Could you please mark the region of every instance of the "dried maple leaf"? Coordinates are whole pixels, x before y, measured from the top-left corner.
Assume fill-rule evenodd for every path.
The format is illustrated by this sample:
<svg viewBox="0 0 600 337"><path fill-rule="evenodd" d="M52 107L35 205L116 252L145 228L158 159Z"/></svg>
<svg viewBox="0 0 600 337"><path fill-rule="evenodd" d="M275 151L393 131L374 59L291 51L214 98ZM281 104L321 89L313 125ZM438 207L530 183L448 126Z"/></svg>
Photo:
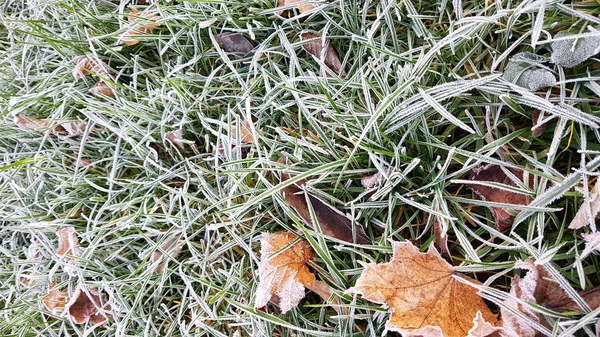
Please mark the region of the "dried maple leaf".
<svg viewBox="0 0 600 337"><path fill-rule="evenodd" d="M161 25L151 20L156 20L156 13L149 11L141 11L134 7L128 16L128 21L135 24L125 32L120 39L121 42L127 45L134 45L140 42L136 37L143 35L152 34L155 29Z"/></svg>
<svg viewBox="0 0 600 337"><path fill-rule="evenodd" d="M64 308L68 301L68 296L67 292L59 290L55 281L54 280L50 286L49 284L48 295L42 299L42 303L45 308L52 313L57 314Z"/></svg>
<svg viewBox="0 0 600 337"><path fill-rule="evenodd" d="M115 93L113 90L106 82L102 81L98 81L94 87L90 89L91 93L97 96L105 96L109 97L114 98L116 97Z"/></svg>
<svg viewBox="0 0 600 337"><path fill-rule="evenodd" d="M73 227L66 227L58 230L57 233L59 245L57 252L58 255L64 257L67 263L64 268L70 274L75 263L74 257L80 257L82 253L76 231Z"/></svg>
<svg viewBox="0 0 600 337"><path fill-rule="evenodd" d="M300 13L303 13L311 10L315 8L315 6L311 4L305 3L308 2L307 0L279 0L279 5L280 7L289 6L294 6L298 9ZM280 14L284 11L280 11L279 15Z"/></svg>
<svg viewBox="0 0 600 337"><path fill-rule="evenodd" d="M105 295L96 288L89 288L85 289L79 285L68 302L65 306L65 311L67 315L71 317L74 322L80 324L84 324L89 321L94 324L104 324L108 318L113 318L109 313L112 309L107 300Z"/></svg>
<svg viewBox="0 0 600 337"><path fill-rule="evenodd" d="M310 227L315 228L307 200L309 201L323 234L351 243L366 244L370 244L371 240L366 235L361 225L355 223L338 210L324 201L309 193L305 193L302 188L304 181L285 187L281 190L285 201L288 205L295 209L301 217ZM281 173L281 179L282 183L290 178L289 174ZM286 158L280 158L278 162L285 163ZM354 233L356 236L356 242L354 239Z"/></svg>
<svg viewBox="0 0 600 337"><path fill-rule="evenodd" d="M169 259L167 258L163 258L163 251L167 253L171 259L175 259L180 254L182 249L178 242L178 237L173 237L164 241L159 250L155 251L152 256L152 261L157 262L161 260L165 260L157 267L158 268L154 271L158 274L162 274L167 266Z"/></svg>
<svg viewBox="0 0 600 337"><path fill-rule="evenodd" d="M254 46L244 35L237 33L222 33L215 36L215 39L220 47L226 52L231 53L236 53L240 55L240 56L244 56L251 52L254 48Z"/></svg>
<svg viewBox="0 0 600 337"><path fill-rule="evenodd" d="M73 76L78 79L87 76L91 74L103 77L109 76L110 71L108 65L102 61L98 59L92 57L86 56L78 56L73 59L76 65L73 70Z"/></svg>
<svg viewBox="0 0 600 337"><path fill-rule="evenodd" d="M261 260L259 266L259 283L256 293L255 308L263 308L274 295L279 299L280 310L284 313L297 306L299 302L305 295L304 285L313 285L315 281L315 276L308 270L307 263L313 258L314 253L309 243L305 240L299 240L295 243L291 244L297 237L295 234L287 232L281 232L277 233L264 233L261 240Z"/></svg>
<svg viewBox="0 0 600 337"><path fill-rule="evenodd" d="M526 205L530 203L532 199L528 195L514 192L499 188L475 184L469 187L482 199L491 202L519 205ZM485 182L498 183L514 187L519 187L498 165L489 164L483 167L471 170L470 179L479 182ZM512 226L514 216L506 209L499 207L490 207L495 220L495 228L500 231L506 230ZM520 180L523 181L524 176L523 171L510 168L508 170ZM532 187L533 183L531 180L528 187Z"/></svg>
<svg viewBox="0 0 600 337"><path fill-rule="evenodd" d="M405 335L428 335L452 337L466 337L473 325L472 321L479 310L486 321L495 323L497 319L477 293L477 289L458 280L459 277L472 283L477 282L455 272L452 266L444 260L432 245L426 253L421 253L411 242L392 242L394 256L388 264L365 264L365 269L354 286L346 291L351 294L362 294L364 298L372 302L388 305L391 309L391 318L386 324L386 330L397 331Z"/></svg>
<svg viewBox="0 0 600 337"><path fill-rule="evenodd" d="M27 116L20 116L16 115L14 120L15 124L16 124L25 129L37 131L42 131L48 128L49 124L49 122L45 120L41 120L33 117Z"/></svg>
<svg viewBox="0 0 600 337"><path fill-rule="evenodd" d="M337 52L330 43L329 45L328 43L322 60L323 49L325 48L324 42L321 38L320 34L305 33L300 36L302 41L308 40L315 39L315 40L305 43L302 46L304 50L318 59L321 59L327 67L329 67L336 74L343 78L347 75L343 68L341 63Z"/></svg>

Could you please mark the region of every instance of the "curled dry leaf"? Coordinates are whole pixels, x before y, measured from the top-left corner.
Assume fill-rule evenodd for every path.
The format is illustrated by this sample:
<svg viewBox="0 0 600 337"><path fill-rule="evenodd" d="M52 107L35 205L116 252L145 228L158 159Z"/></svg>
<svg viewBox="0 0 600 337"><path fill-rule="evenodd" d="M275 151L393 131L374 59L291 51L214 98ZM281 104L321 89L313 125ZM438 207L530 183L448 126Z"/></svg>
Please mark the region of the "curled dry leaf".
<svg viewBox="0 0 600 337"><path fill-rule="evenodd" d="M317 197L303 191L302 187L305 181L302 181L286 187L281 190L285 201L288 205L295 209L301 217L310 227L315 228L311 215L308 201L313 210L322 233L328 236L351 243L366 244L370 244L371 242L361 225L353 222L337 209ZM281 179L282 183L290 178L289 174L281 173ZM286 163L286 158L281 158L277 161L281 163ZM353 239L355 234L356 240Z"/></svg>
<svg viewBox="0 0 600 337"><path fill-rule="evenodd" d="M48 128L49 124L49 122L45 120L41 120L33 117L27 116L20 116L16 115L14 120L15 124L25 129L37 131L42 131Z"/></svg>
<svg viewBox="0 0 600 337"><path fill-rule="evenodd" d="M33 117L27 116L15 116L15 123L23 128L35 131L43 131L49 128L50 122L47 120L41 120ZM75 136L81 135L87 127L86 123L77 121L79 122L68 122L58 125L53 128L53 132L58 135Z"/></svg>
<svg viewBox="0 0 600 337"><path fill-rule="evenodd" d="M533 125L531 130L534 137L538 137L542 135L545 131L548 125L548 121L541 124L539 124L540 117L541 115L540 110L536 109L533 109L532 114L532 123Z"/></svg>
<svg viewBox="0 0 600 337"><path fill-rule="evenodd" d="M318 59L321 59L327 67L328 67L335 73L339 76L343 78L346 76L346 73L342 66L337 52L331 44L327 44L327 46L323 56L322 57L323 50L325 46L322 39L320 34L305 33L300 36L302 41L310 40L314 39L314 40L303 44L302 46L304 50Z"/></svg>
<svg viewBox="0 0 600 337"><path fill-rule="evenodd" d="M361 183L365 189L374 189L379 187L384 179L392 173L392 169L390 168L386 168L381 171L374 174L374 175L362 177L361 179Z"/></svg>
<svg viewBox="0 0 600 337"><path fill-rule="evenodd" d="M181 252L182 248L179 244L177 237L173 237L168 239L161 245L160 250L155 251L152 256L152 261L157 262L161 260L165 260L157 267L158 268L154 271L158 274L162 274L167 266L170 257L170 258L174 259L178 257ZM168 253L169 257L164 257L163 256L163 252Z"/></svg>
<svg viewBox="0 0 600 337"><path fill-rule="evenodd" d="M296 238L295 234L287 232L280 232L278 233L264 233L261 239L261 259L258 272L260 281L256 293L255 308L261 308L265 306L274 295L278 298L281 311L284 313L297 306L300 301L305 295L305 291L304 286L315 284L315 275L308 270L307 263L313 258L314 253L309 243L303 239L291 244Z"/></svg>
<svg viewBox="0 0 600 337"><path fill-rule="evenodd" d="M194 143L193 141L187 140L183 138L183 132L182 128L177 130L171 131L166 133L165 135L166 139L172 143L173 144L182 149L184 149L184 148L186 144L191 145L195 144Z"/></svg>
<svg viewBox="0 0 600 337"><path fill-rule="evenodd" d="M453 267L444 260L432 245L426 253L421 253L411 242L398 242L392 241L393 257L389 263L381 264L368 263L354 286L346 291L350 294L362 294L365 299L375 303L386 304L391 308L392 315L386 326L386 330L397 331L407 336L422 334L426 331L435 336L464 337L473 326L473 320L479 310L486 321L494 323L498 320L477 293L477 289L458 280L459 277L472 283L478 283L454 271Z"/></svg>
<svg viewBox="0 0 600 337"><path fill-rule="evenodd" d="M78 121L76 122L71 122L63 123L59 125L54 128L54 132L57 134L62 135L73 137L74 136L78 136L84 133L87 127L87 124L83 122Z"/></svg>
<svg viewBox="0 0 600 337"><path fill-rule="evenodd" d="M254 45L243 35L238 33L222 33L215 36L215 39L220 47L226 52L231 53L236 53L241 56L245 56L249 53L254 49Z"/></svg>
<svg viewBox="0 0 600 337"><path fill-rule="evenodd" d="M84 324L88 322L88 321L94 324L104 324L108 318L113 318L109 313L112 309L106 298L107 297L96 288L90 288L84 289L83 287L79 286L73 294L65 307L65 312L75 323Z"/></svg>
<svg viewBox="0 0 600 337"><path fill-rule="evenodd" d="M75 263L74 257L80 257L82 253L76 231L73 227L66 227L58 230L57 233L59 246L57 252L58 255L64 257L67 263L64 268L69 273L71 272L73 267Z"/></svg>
<svg viewBox="0 0 600 337"><path fill-rule="evenodd" d="M483 318L482 314L479 310L473 320L473 326L471 330L469 330L467 337L504 337L504 329L500 327L497 327L488 322Z"/></svg>
<svg viewBox="0 0 600 337"><path fill-rule="evenodd" d="M448 246L448 242L447 227L445 228L442 224L443 219L438 216L434 216L434 229L435 243L441 253L442 256L446 258L450 262L452 262L452 256L449 250Z"/></svg>
<svg viewBox="0 0 600 337"><path fill-rule="evenodd" d="M518 193L499 188L474 184L469 187L484 201L508 204L521 205L528 205L531 201L531 197L525 194ZM503 184L508 186L515 187L519 186L502 170L500 166L490 164L480 168L473 169L470 174L470 180L481 182L487 182ZM500 231L506 230L512 226L514 216L506 209L499 207L490 207L495 220L495 228ZM523 181L524 176L523 171L510 168L508 170L520 180ZM529 185L530 188L534 185L530 178Z"/></svg>
<svg viewBox="0 0 600 337"><path fill-rule="evenodd" d="M240 132L239 141L243 144L250 144L254 142L254 138L251 132L251 129L250 122L246 119L240 127ZM232 127L230 133L231 131L231 136L233 139L237 139L237 129L238 128Z"/></svg>
<svg viewBox="0 0 600 337"><path fill-rule="evenodd" d="M46 309L54 314L59 314L65 306L69 300L67 292L59 290L55 281L54 281L49 285L48 294L47 296L43 298L42 303Z"/></svg>
<svg viewBox="0 0 600 337"><path fill-rule="evenodd" d="M98 81L94 87L90 89L90 91L93 95L100 96L105 96L109 97L114 98L116 97L115 93L113 90L106 82L102 81Z"/></svg>
<svg viewBox="0 0 600 337"><path fill-rule="evenodd" d="M299 12L302 13L309 11L315 8L315 6L306 2L308 2L308 0L279 0L279 5L280 7L289 6L293 6L297 8L298 8ZM280 11L279 14L280 14L284 11Z"/></svg>
<svg viewBox="0 0 600 337"><path fill-rule="evenodd" d="M76 79L82 78L89 75L95 75L103 77L110 76L110 70L107 64L100 60L93 57L87 56L78 56L73 59L75 66L72 73Z"/></svg>
<svg viewBox="0 0 600 337"><path fill-rule="evenodd" d="M569 226L570 229L578 229L595 222L595 218L600 212L600 177L596 182L593 192L589 194L589 199L584 201L580 208L571 222Z"/></svg>
<svg viewBox="0 0 600 337"><path fill-rule="evenodd" d="M161 25L152 21L155 21L157 16L154 12L148 11L141 11L134 7L128 16L128 21L134 24L121 36L120 40L123 44L130 45L134 45L140 42L136 37L144 35L152 34L155 29Z"/></svg>

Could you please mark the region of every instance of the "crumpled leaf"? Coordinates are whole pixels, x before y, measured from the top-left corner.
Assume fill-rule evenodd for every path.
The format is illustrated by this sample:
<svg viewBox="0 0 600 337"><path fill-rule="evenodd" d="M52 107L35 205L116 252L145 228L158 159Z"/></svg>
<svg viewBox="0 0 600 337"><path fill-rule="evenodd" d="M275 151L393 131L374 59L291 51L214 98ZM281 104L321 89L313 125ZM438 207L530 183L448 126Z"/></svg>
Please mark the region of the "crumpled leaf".
<svg viewBox="0 0 600 337"><path fill-rule="evenodd" d="M281 189L285 201L288 205L295 209L301 217L311 228L316 228L312 220L307 198L314 212L320 228L323 234L332 237L351 243L366 244L370 244L371 242L361 225L354 222L346 217L343 213L319 198L309 193L303 191L304 180ZM280 178L282 182L290 179L290 175L282 173ZM280 158L278 162L285 163L287 158ZM356 236L356 242L353 237L354 232Z"/></svg>
<svg viewBox="0 0 600 337"><path fill-rule="evenodd" d="M254 49L254 45L243 35L238 33L222 33L215 36L215 39L219 45L225 52L232 53L236 53L241 56L245 56L249 53Z"/></svg>
<svg viewBox="0 0 600 337"><path fill-rule="evenodd" d="M96 288L91 287L86 289L79 285L68 302L65 307L65 312L75 323L84 324L88 322L88 321L94 324L104 324L108 319L113 317L109 313L112 309L105 295Z"/></svg>
<svg viewBox="0 0 600 337"><path fill-rule="evenodd" d="M314 255L312 248L306 240L301 239L289 246L297 237L295 234L287 232L281 232L277 233L263 233L261 240L261 260L259 266L259 283L256 293L255 308L261 308L265 306L274 295L279 301L280 310L284 313L297 306L300 301L305 295L305 291L304 286L314 284L316 280L314 274L309 271L307 265Z"/></svg>
<svg viewBox="0 0 600 337"><path fill-rule="evenodd" d="M42 131L48 128L49 124L49 122L45 120L41 120L30 116L20 116L16 115L14 120L15 124L16 124L25 129L27 129L37 131Z"/></svg>
<svg viewBox="0 0 600 337"><path fill-rule="evenodd" d="M129 23L135 23L121 36L120 40L123 44L130 45L134 45L140 42L136 37L144 35L152 34L155 29L161 25L153 21L157 18L156 13L147 10L141 11L135 7L131 9L128 19Z"/></svg>
<svg viewBox="0 0 600 337"><path fill-rule="evenodd" d="M117 97L116 96L115 92L113 90L106 82L102 81L98 81L94 87L90 89L90 93L97 96L105 96L113 98Z"/></svg>
<svg viewBox="0 0 600 337"><path fill-rule="evenodd" d="M241 158L246 158L250 149L250 144L254 143L255 140L252 134L250 122L249 120L244 120L244 122L240 125L239 130L240 134L238 138L238 129L235 124L231 126L229 139L230 147L232 151L238 146L240 150ZM224 159L228 157L225 145L220 145L217 150L217 154L220 158L224 158Z"/></svg>
<svg viewBox="0 0 600 337"><path fill-rule="evenodd" d="M169 258L176 259L179 255L181 253L182 247L179 245L177 237L172 237L164 241L159 250L155 251L152 256L152 261L156 262L164 260L157 268L155 271L158 274L162 274L167 266L168 262L169 262ZM163 251L167 253L170 257L163 257Z"/></svg>
<svg viewBox="0 0 600 337"><path fill-rule="evenodd" d="M321 38L320 34L305 33L301 35L301 40L304 41L312 39L316 39L316 40L303 44L302 46L304 50L318 59L322 60L326 66L339 76L343 78L346 76L346 73L342 66L337 52L331 44L327 44L327 47L325 51L324 56L322 56L323 50L325 47ZM329 76L328 74L326 71L326 75Z"/></svg>
<svg viewBox="0 0 600 337"><path fill-rule="evenodd" d="M492 202L519 205L526 205L530 203L532 199L529 195L514 192L499 188L485 186L476 184L472 184L470 187L482 200ZM474 169L470 173L470 180L481 182L485 182L498 183L514 187L519 186L511 179L506 175L500 166L491 164L486 165L486 166ZM506 230L512 226L514 216L505 209L500 207L490 207L495 220L495 228L500 231ZM524 177L523 171L511 168L508 168L509 171L522 181ZM529 185L531 188L533 185L532 178L530 178Z"/></svg>
<svg viewBox="0 0 600 337"><path fill-rule="evenodd" d="M365 189L374 189L379 187L384 179L392 173L392 169L390 168L384 168L383 170L374 174L370 176L366 176L361 178L361 183Z"/></svg>
<svg viewBox="0 0 600 337"><path fill-rule="evenodd" d="M87 128L87 123L79 121L75 121L77 122L69 122L63 123L59 125L54 128L54 132L58 134L72 137L74 136L78 136L84 133Z"/></svg>
<svg viewBox="0 0 600 337"><path fill-rule="evenodd" d="M497 319L477 293L477 289L458 280L459 277L472 283L478 283L454 271L453 267L444 260L432 245L426 253L421 253L411 242L398 242L392 241L393 257L389 263L381 264L367 263L355 286L345 291L350 294L362 294L365 299L375 303L386 304L391 308L391 318L386 324L386 330L397 331L406 336L424 335L428 336L465 337L473 326L473 320L479 310L486 321L495 323Z"/></svg>
<svg viewBox="0 0 600 337"><path fill-rule="evenodd" d="M299 4L295 7L297 7L300 13L303 13L311 10L315 8L315 6L305 2L309 2L306 0L279 0L279 5L280 7L287 6L292 6L296 4ZM280 14L284 11L280 11L280 13L278 14ZM304 3L305 4L301 4L299 3Z"/></svg>
<svg viewBox="0 0 600 337"><path fill-rule="evenodd" d="M87 129L87 124L83 122L78 121L76 122L66 122L55 126L52 130L55 134L59 135L68 136L77 136L82 134ZM25 129L36 131L42 131L47 130L51 122L47 120L42 120L29 116L15 116L15 123L21 127Z"/></svg>
<svg viewBox="0 0 600 337"><path fill-rule="evenodd" d="M482 314L479 310L473 320L473 326L471 330L469 330L467 337L501 337L505 336L503 328L495 326L488 322L483 318Z"/></svg>
<svg viewBox="0 0 600 337"><path fill-rule="evenodd" d="M600 251L600 232L594 232L585 234L587 233L582 234L582 236L585 242L585 247L583 251L581 253L579 258L582 259L588 256L589 254Z"/></svg>
<svg viewBox="0 0 600 337"><path fill-rule="evenodd" d="M75 66L72 73L75 78L78 79L92 74L97 76L104 77L110 76L110 69L106 63L96 58L89 56L78 56L73 59Z"/></svg>
<svg viewBox="0 0 600 337"><path fill-rule="evenodd" d="M562 66L566 68L571 68L583 62L589 58L600 52L600 36L592 36L579 39L574 38L572 39L560 40L552 42L552 47L551 62ZM567 32L561 31L554 36L554 38L566 37L571 34Z"/></svg>
<svg viewBox="0 0 600 337"><path fill-rule="evenodd" d="M514 83L520 86L528 89L534 91L547 87L552 86L556 83L556 79L553 73L542 66L540 57L532 53L519 53L512 57L504 70L503 78L510 82Z"/></svg>
<svg viewBox="0 0 600 337"><path fill-rule="evenodd" d="M79 241L77 235L77 233L73 227L65 227L58 230L57 233L59 246L57 252L58 255L63 257L66 262L64 268L66 272L71 273L73 269L75 262L75 258L82 256L82 251L79 245Z"/></svg>
<svg viewBox="0 0 600 337"><path fill-rule="evenodd" d="M184 139L183 133L183 129L179 129L172 131L168 132L165 134L165 138L173 144L180 148L180 149L184 149L186 144L191 145L196 144L192 141Z"/></svg>
<svg viewBox="0 0 600 337"><path fill-rule="evenodd" d="M59 314L65 306L69 300L67 292L59 290L55 281L53 281L49 286L48 292L47 296L43 298L42 303L45 308L49 311L55 314Z"/></svg>
<svg viewBox="0 0 600 337"><path fill-rule="evenodd" d="M575 216L572 220L569 226L570 229L578 229L590 224L594 222L596 217L600 212L600 177L596 182L594 190L591 194L590 192L589 200L585 200L578 211Z"/></svg>

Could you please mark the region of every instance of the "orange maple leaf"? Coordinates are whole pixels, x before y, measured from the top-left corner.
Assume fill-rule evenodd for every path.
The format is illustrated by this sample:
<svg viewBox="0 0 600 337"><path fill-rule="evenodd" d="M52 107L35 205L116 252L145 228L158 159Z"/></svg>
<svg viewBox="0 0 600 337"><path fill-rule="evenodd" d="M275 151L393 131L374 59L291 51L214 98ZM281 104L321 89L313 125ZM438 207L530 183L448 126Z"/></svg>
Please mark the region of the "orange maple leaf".
<svg viewBox="0 0 600 337"><path fill-rule="evenodd" d="M314 252L308 242L302 239L292 244L297 237L295 234L287 232L281 232L277 233L264 233L261 240L261 259L259 267L259 276L260 282L257 289L256 294L255 308L263 308L274 295L278 298L281 311L284 313L297 306L300 301L305 295L305 291L304 286L314 284L316 280L314 274L309 271L306 265L314 257Z"/></svg>
<svg viewBox="0 0 600 337"><path fill-rule="evenodd" d="M350 294L362 294L365 299L376 303L387 304L391 308L392 316L386 324L386 330L397 331L405 335L422 334L434 336L459 337L467 336L473 325L473 320L479 310L487 322L495 323L497 319L477 293L477 289L459 280L461 278L472 283L477 282L455 272L452 266L446 262L432 245L427 253L422 253L410 242L393 242L393 257L391 262L383 264L366 264L365 269L354 287L347 290Z"/></svg>

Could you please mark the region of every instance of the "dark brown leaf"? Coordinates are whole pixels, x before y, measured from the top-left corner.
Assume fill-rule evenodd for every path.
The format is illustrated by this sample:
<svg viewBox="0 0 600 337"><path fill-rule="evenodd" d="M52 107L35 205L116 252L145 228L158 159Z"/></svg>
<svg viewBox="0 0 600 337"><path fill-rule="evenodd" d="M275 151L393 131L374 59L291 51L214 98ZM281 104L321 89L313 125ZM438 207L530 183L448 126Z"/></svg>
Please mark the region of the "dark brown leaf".
<svg viewBox="0 0 600 337"><path fill-rule="evenodd" d="M351 243L355 242L353 238L353 232L356 236L356 243L361 244L370 244L371 240L366 235L361 225L355 224L337 209L309 193L304 193L303 188L304 180L282 189L282 193L286 203L296 210L301 217L310 227L314 228L310 213L309 207L307 203L307 198L310 203L323 234ZM282 182L291 178L288 174L282 173L280 178ZM280 158L279 162L285 163L286 158Z"/></svg>
<svg viewBox="0 0 600 337"><path fill-rule="evenodd" d="M225 52L232 53L236 53L241 56L245 56L253 50L254 46L244 35L236 33L222 33L215 36L215 39L219 45Z"/></svg>
<svg viewBox="0 0 600 337"><path fill-rule="evenodd" d="M301 40L304 41L308 40L315 39L315 40L302 44L304 50L315 57L322 60L325 64L328 67L341 77L344 78L346 75L346 73L342 67L338 54L331 44L327 44L327 48L325 52L324 59L321 58L323 49L326 46L322 43L321 34L316 34L306 33L301 35Z"/></svg>
<svg viewBox="0 0 600 337"><path fill-rule="evenodd" d="M525 194L512 192L504 189L474 184L469 187L482 199L491 202L519 205L528 205L531 201L531 197ZM490 164L483 167L472 170L470 174L470 180L481 182L485 182L498 183L514 187L518 186L511 178L506 175L500 166ZM506 209L498 207L492 207L490 208L495 220L495 228L500 231L506 230L512 226L514 216ZM511 168L507 168L520 180L523 181L523 171ZM533 182L530 178L529 185L530 189L533 185Z"/></svg>
<svg viewBox="0 0 600 337"><path fill-rule="evenodd" d="M107 319L111 317L111 315L107 313L111 310L111 306L107 302L105 295L100 292L97 288L88 288L86 292L80 285L73 294L69 302L66 304L65 309L68 313L75 323L82 324L86 323L90 321L94 324L105 323Z"/></svg>

